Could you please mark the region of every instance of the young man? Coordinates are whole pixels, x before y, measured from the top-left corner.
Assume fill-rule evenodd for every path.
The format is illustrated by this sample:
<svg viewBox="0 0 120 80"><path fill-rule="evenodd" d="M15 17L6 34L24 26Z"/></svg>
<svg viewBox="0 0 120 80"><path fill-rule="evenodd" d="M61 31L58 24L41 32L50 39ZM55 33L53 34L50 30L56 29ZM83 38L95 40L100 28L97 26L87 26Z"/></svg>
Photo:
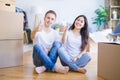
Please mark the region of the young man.
<svg viewBox="0 0 120 80"><path fill-rule="evenodd" d="M57 16L55 12L52 10L48 10L50 11L47 11L44 18L44 21L43 26L41 22L39 23L38 27L37 27L32 31L31 38L32 38L34 42L33 53L33 62L36 67L35 69L37 73L41 73L47 70L50 71L54 71L56 72L65 74L66 73L69 71L69 67L65 66L58 66L56 63L58 55L58 48L61 47L61 43L58 40L59 35L58 34L56 31L51 28L51 26L55 21Z"/></svg>

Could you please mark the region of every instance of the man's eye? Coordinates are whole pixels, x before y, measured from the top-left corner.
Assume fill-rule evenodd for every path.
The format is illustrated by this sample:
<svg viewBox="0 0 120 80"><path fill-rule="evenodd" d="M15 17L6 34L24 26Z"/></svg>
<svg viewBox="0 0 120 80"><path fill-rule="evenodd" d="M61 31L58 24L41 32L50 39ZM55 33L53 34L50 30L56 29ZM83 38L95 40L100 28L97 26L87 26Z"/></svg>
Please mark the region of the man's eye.
<svg viewBox="0 0 120 80"><path fill-rule="evenodd" d="M47 17L47 19L50 19L50 17Z"/></svg>
<svg viewBox="0 0 120 80"><path fill-rule="evenodd" d="M53 20L54 20L54 18L50 19Z"/></svg>

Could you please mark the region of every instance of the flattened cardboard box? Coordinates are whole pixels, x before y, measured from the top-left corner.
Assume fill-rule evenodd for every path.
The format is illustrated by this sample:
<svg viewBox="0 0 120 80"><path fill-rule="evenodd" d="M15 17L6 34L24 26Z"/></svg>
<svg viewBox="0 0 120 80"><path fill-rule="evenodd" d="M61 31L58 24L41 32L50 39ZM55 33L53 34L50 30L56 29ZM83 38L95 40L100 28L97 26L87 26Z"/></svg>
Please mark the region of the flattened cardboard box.
<svg viewBox="0 0 120 80"><path fill-rule="evenodd" d="M120 44L114 43L108 43L100 42L102 43L98 43L98 76L99 76L105 79L106 80L120 80Z"/></svg>

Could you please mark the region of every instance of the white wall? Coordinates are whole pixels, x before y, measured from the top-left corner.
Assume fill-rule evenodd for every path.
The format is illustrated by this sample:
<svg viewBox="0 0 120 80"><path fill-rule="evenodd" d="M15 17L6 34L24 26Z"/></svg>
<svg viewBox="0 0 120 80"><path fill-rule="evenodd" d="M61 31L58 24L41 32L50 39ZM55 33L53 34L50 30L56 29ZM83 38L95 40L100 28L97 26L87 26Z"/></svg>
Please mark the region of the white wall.
<svg viewBox="0 0 120 80"><path fill-rule="evenodd" d="M104 0L17 0L17 2L16 6L21 8L27 12L27 14L29 22L29 26L32 30L34 26L34 14L31 9L31 8L36 7L41 8L43 12L42 14L41 12L41 17L39 18L43 18L44 14L47 10L52 9L56 11L57 15L57 21L55 22L59 22L59 23L63 21L64 20L68 22L73 22L76 17L81 14L87 15L85 16L88 18L89 26L91 32L95 31L95 27L96 28L94 24L93 26L91 19L95 14L94 15L94 10L100 5L104 5Z"/></svg>

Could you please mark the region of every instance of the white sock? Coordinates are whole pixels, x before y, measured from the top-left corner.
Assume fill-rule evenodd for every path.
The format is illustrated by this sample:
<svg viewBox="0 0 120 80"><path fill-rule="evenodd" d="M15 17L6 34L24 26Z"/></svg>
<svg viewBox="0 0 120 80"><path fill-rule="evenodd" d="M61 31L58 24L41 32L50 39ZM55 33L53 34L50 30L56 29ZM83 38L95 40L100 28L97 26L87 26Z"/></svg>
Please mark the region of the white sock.
<svg viewBox="0 0 120 80"><path fill-rule="evenodd" d="M41 73L43 73L46 69L46 67L44 66L39 66L41 67L36 67L35 70L38 74Z"/></svg>

